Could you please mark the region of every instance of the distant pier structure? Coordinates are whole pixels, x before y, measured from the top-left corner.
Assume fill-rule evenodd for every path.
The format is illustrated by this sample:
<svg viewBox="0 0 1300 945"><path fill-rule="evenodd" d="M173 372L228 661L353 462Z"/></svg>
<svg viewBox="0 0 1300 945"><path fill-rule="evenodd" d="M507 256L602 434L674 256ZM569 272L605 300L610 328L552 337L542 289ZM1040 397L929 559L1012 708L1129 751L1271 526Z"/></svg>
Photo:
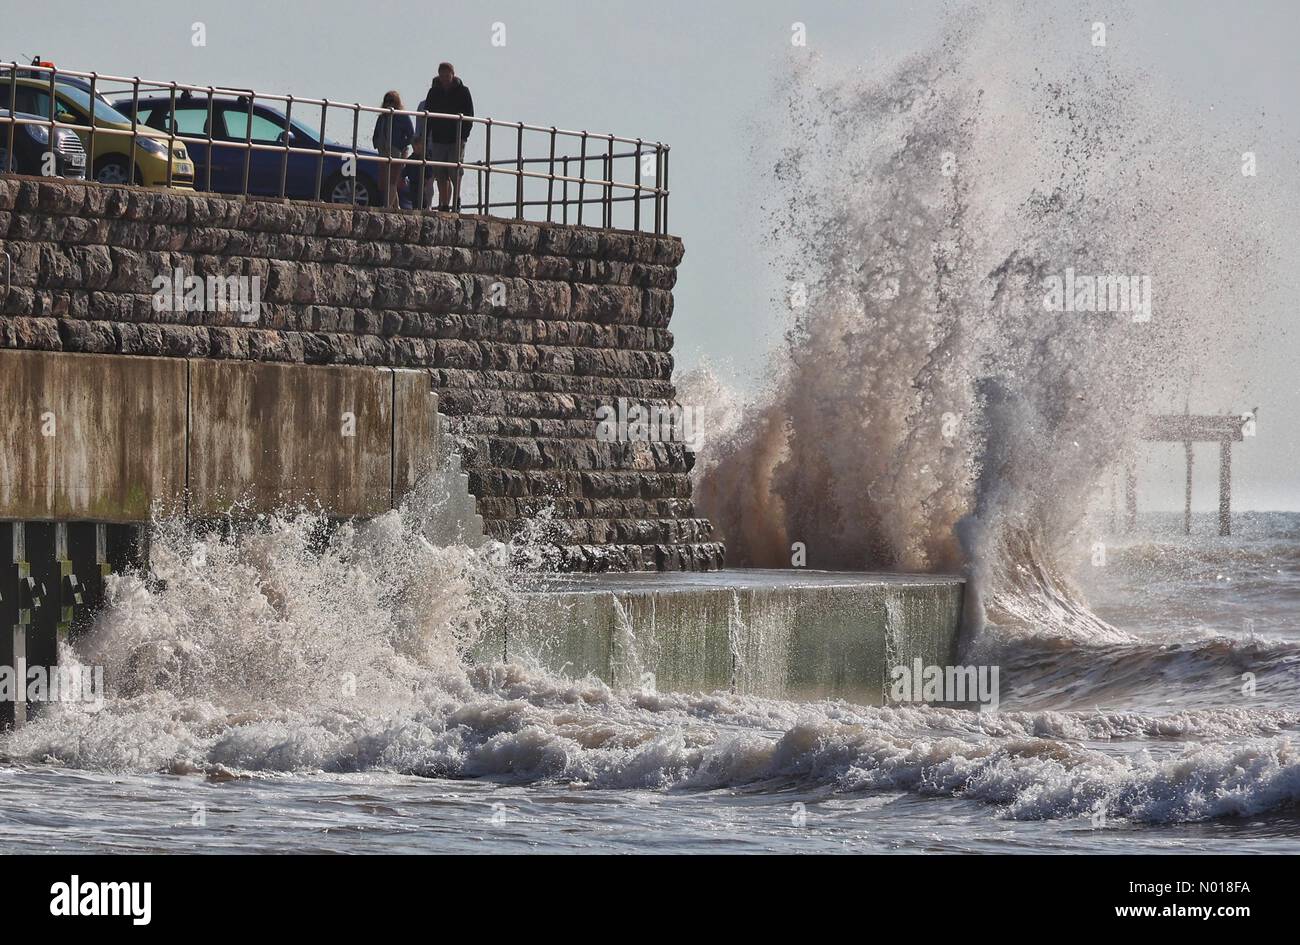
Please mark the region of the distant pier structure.
<svg viewBox="0 0 1300 945"><path fill-rule="evenodd" d="M1231 452L1232 444L1254 435L1256 411L1239 415L1193 415L1189 414L1157 415L1148 417L1141 433L1141 439L1154 442L1183 443L1186 462L1184 531L1190 535L1193 479L1193 444L1199 442L1218 442L1220 449L1219 474L1219 535L1231 535ZM1130 464L1125 472L1125 489L1127 527L1130 531L1135 527L1137 511L1136 488L1137 480L1135 468Z"/></svg>

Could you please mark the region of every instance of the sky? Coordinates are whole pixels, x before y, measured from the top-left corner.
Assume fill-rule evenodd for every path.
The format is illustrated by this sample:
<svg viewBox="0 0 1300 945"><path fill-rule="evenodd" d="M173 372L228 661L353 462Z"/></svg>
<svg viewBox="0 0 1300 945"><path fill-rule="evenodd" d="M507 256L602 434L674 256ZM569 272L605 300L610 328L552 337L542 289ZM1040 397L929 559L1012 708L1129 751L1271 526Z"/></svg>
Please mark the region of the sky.
<svg viewBox="0 0 1300 945"><path fill-rule="evenodd" d="M671 230L686 243L673 320L678 366L688 369L705 356L740 387L759 382L769 347L779 341L785 318L784 284L763 255L758 195L773 185L763 141L771 111L794 56L815 56L847 70L876 67L932 42L949 11L963 0L835 3L810 0L507 2L440 4L375 0L362 4L332 0L195 0L91 2L0 0L0 59L38 55L70 68L377 104L385 90L396 87L413 108L442 59L450 59L473 91L479 115L658 140L671 144ZM1156 0L1127 3L1049 0L1086 23L1107 19L1123 30L1146 66L1194 111L1267 115L1277 139L1258 143L1265 168L1300 181L1300 4L1292 0ZM1300 403L1300 340L1281 331L1276 343L1236 366L1245 402L1230 409L1262 406L1257 437L1234 452L1235 507L1300 509L1300 434L1294 407ZM1182 508L1182 450L1157 446L1141 472L1143 507ZM1216 447L1206 444L1198 455L1197 508L1215 507ZM1290 321L1297 281L1263 289L1254 303L1276 308L1280 326ZM1292 273L1300 270L1300 248L1279 248ZM791 29L797 21L806 27L807 46L791 47ZM1192 403L1192 411L1216 412L1230 405ZM1008 43L1033 43L1008 24ZM195 23L203 23L205 46L192 44Z"/></svg>

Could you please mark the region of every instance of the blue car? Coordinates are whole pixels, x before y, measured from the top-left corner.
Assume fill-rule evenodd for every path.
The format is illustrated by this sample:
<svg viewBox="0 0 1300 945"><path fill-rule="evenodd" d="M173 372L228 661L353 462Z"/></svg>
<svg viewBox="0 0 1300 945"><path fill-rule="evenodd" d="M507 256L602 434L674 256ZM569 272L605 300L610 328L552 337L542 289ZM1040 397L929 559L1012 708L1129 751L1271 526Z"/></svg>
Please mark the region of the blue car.
<svg viewBox="0 0 1300 945"><path fill-rule="evenodd" d="M185 142L195 166L195 189L221 193L281 196L282 172L285 197L367 206L381 204L378 176L381 163L365 160L379 157L375 150L356 148L355 177L344 174L344 158L353 154L353 148L327 139L322 143L320 133L275 108L255 103L242 96L213 96L209 109L209 95L178 94L173 115L171 93L146 97L117 99L113 106L129 117L135 107L140 125L192 139L209 137L209 114L212 140L244 143L250 138L256 144L283 145L287 139L290 147L314 150L313 154L289 153L215 145L190 140ZM246 190L244 184L246 153L248 157Z"/></svg>

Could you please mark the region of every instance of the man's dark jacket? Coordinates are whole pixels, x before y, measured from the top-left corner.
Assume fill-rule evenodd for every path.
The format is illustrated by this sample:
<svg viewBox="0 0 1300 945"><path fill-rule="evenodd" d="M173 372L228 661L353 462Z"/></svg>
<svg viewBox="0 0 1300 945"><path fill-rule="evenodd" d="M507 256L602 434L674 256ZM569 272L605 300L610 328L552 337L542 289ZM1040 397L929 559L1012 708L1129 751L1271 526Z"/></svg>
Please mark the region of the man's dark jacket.
<svg viewBox="0 0 1300 945"><path fill-rule="evenodd" d="M457 76L446 90L435 80L419 110L428 112L470 116L474 116L473 101L469 89ZM474 123L466 121L462 123L455 119L429 119L426 131L427 141L433 143L448 144L456 141L457 128L460 124L462 141L468 138Z"/></svg>

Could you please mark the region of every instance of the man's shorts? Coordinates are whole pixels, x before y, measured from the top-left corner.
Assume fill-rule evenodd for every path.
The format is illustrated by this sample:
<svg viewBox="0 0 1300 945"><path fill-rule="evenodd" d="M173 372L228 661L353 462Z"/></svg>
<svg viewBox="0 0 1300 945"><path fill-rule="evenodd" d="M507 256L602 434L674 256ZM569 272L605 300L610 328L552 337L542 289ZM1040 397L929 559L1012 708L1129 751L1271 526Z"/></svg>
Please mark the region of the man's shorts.
<svg viewBox="0 0 1300 945"><path fill-rule="evenodd" d="M463 141L459 146L455 143L442 143L432 142L427 145L425 157L429 161L437 161L453 163L463 160ZM456 168L452 167L438 166L429 168L432 176L435 180L444 181L452 181Z"/></svg>

